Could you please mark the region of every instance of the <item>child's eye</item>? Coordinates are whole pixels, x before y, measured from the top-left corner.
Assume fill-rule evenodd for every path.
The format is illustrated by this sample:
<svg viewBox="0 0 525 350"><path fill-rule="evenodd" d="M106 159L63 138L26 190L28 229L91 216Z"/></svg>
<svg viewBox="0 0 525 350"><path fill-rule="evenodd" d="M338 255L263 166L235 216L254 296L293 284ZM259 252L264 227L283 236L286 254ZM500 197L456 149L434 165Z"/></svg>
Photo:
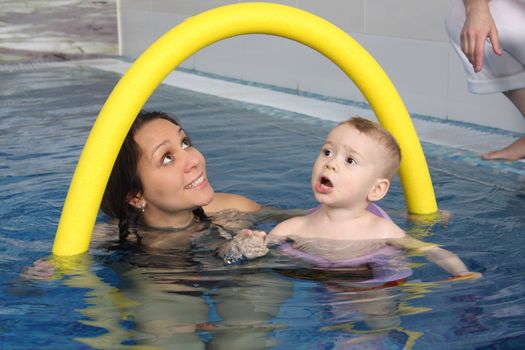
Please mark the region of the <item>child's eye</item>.
<svg viewBox="0 0 525 350"><path fill-rule="evenodd" d="M188 138L184 138L182 141L181 146L182 149L185 149L192 146L191 142Z"/></svg>
<svg viewBox="0 0 525 350"><path fill-rule="evenodd" d="M162 165L166 165L169 164L174 161L174 157L170 154L169 153L165 154L162 158Z"/></svg>
<svg viewBox="0 0 525 350"><path fill-rule="evenodd" d="M325 155L324 156L330 157L334 154L333 153L332 151L328 149L325 149L321 152Z"/></svg>
<svg viewBox="0 0 525 350"><path fill-rule="evenodd" d="M346 160L348 164L355 164L356 162L354 158L350 157L349 156Z"/></svg>

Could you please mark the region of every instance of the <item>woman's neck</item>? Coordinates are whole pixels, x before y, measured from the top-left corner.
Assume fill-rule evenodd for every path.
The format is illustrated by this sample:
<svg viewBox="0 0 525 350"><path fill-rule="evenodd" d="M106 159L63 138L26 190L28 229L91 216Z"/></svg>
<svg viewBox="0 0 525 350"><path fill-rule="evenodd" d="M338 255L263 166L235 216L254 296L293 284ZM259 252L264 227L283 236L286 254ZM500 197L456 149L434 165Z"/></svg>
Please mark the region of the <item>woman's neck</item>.
<svg viewBox="0 0 525 350"><path fill-rule="evenodd" d="M174 214L167 215L166 213L158 213L148 212L146 208L146 211L142 216L142 220L143 224L149 227L156 228L161 228L180 229L185 228L191 225L195 220L195 216L193 210L189 210L180 211Z"/></svg>

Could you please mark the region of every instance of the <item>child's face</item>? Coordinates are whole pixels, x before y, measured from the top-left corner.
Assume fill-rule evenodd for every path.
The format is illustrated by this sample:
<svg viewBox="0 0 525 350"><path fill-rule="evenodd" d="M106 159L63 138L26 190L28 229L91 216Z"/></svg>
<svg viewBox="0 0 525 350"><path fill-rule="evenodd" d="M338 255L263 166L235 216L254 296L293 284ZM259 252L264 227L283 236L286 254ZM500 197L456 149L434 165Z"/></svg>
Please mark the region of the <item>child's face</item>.
<svg viewBox="0 0 525 350"><path fill-rule="evenodd" d="M381 161L384 151L375 139L358 131L354 126L343 124L333 129L327 137L313 167L311 183L316 200L323 204L335 207L351 207L367 204L370 191L381 177Z"/></svg>

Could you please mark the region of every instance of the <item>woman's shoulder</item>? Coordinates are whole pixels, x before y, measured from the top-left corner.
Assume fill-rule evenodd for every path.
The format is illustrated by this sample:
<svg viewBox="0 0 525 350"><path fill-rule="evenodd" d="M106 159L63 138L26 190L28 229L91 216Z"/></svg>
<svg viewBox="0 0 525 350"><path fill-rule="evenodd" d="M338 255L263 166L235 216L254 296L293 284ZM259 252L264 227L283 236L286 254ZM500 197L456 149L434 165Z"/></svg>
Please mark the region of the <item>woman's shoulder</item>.
<svg viewBox="0 0 525 350"><path fill-rule="evenodd" d="M204 207L204 210L208 213L213 213L218 212L229 209L235 209L244 212L253 212L257 211L261 209L261 205L254 201L244 196L236 194L226 193L215 193L213 199L209 204Z"/></svg>

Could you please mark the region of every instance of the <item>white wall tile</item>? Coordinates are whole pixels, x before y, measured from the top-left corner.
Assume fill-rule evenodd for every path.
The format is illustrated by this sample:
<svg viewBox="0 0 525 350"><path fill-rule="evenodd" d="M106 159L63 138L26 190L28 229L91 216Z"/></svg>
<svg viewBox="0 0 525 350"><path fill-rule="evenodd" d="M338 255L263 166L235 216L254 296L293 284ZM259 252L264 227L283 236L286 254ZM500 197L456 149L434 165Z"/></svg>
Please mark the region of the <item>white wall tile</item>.
<svg viewBox="0 0 525 350"><path fill-rule="evenodd" d="M120 45L122 48L122 54L127 57L135 58L147 48L150 44L153 36L151 30L151 13L148 11L144 11L132 9L128 9L125 7L120 10L120 20L122 33L121 37L122 41Z"/></svg>
<svg viewBox="0 0 525 350"><path fill-rule="evenodd" d="M441 43L374 36L355 34L361 43L379 63L390 78L404 102L409 112L445 118L447 114L446 103L448 82L447 78L448 68L448 44Z"/></svg>
<svg viewBox="0 0 525 350"><path fill-rule="evenodd" d="M450 2L441 0L427 0L423 1L419 0L366 0L365 19L365 32L368 34L425 40L449 42L444 27L444 18L448 13L450 6Z"/></svg>
<svg viewBox="0 0 525 350"><path fill-rule="evenodd" d="M272 3L286 5L296 7L298 7L299 0L273 0L269 1L265 1L263 2ZM259 0L241 0L243 1L238 1L241 2L262 2Z"/></svg>
<svg viewBox="0 0 525 350"><path fill-rule="evenodd" d="M362 94L352 80L337 66L330 60L313 49L302 46L299 50L299 55L301 58L299 61L298 84L298 90L312 92L326 96L346 99L360 102L365 100Z"/></svg>
<svg viewBox="0 0 525 350"><path fill-rule="evenodd" d="M450 119L505 129L520 132L525 132L525 121L519 112L503 94L473 94L469 92L467 88L463 66L456 52L450 47L449 54L449 81L447 101L448 114Z"/></svg>
<svg viewBox="0 0 525 350"><path fill-rule="evenodd" d="M317 0L299 0L298 4L300 8L317 15L327 20L347 32L364 32L364 18L365 0L355 0L351 1L345 0L325 0L321 1Z"/></svg>
<svg viewBox="0 0 525 350"><path fill-rule="evenodd" d="M473 95L466 91L464 74L458 58L452 50L447 38L443 22L454 0L352 0L292 0L271 2L298 7L323 17L349 33L369 51L390 77L410 112L497 127L525 133L525 122L519 113L506 98L499 94L487 95ZM311 49L286 39L260 35L249 35L225 40L207 47L186 60L180 66L214 73L220 75L295 89L362 102L363 96L351 81L330 61ZM123 56L135 58L160 36L185 18L215 7L241 1L211 0L120 0L122 51Z"/></svg>
<svg viewBox="0 0 525 350"><path fill-rule="evenodd" d="M125 9L130 10L147 11L151 9L152 1L155 1L153 0L118 0L121 7Z"/></svg>
<svg viewBox="0 0 525 350"><path fill-rule="evenodd" d="M197 1L193 0L152 0L152 6L151 10L161 12L171 12L176 13L181 16L186 17L192 16L208 10L214 8L225 5L237 3L240 1L232 0L201 0Z"/></svg>
<svg viewBox="0 0 525 350"><path fill-rule="evenodd" d="M250 35L248 40L244 40L241 54L242 60L240 67L242 74L242 79L252 81L275 85L281 87L296 89L297 85L299 68L299 44L295 42L279 37L264 35Z"/></svg>
<svg viewBox="0 0 525 350"><path fill-rule="evenodd" d="M212 73L223 76L233 78L242 79L242 46L243 37L233 37L215 43L201 50L194 55L195 59L195 70Z"/></svg>

